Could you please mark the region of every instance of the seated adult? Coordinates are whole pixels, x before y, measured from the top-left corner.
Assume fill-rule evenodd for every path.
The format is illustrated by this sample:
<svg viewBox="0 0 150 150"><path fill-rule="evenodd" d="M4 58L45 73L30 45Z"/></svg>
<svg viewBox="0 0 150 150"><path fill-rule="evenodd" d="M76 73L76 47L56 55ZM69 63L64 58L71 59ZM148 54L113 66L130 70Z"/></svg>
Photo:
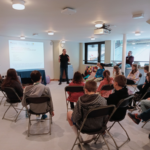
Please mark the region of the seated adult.
<svg viewBox="0 0 150 150"><path fill-rule="evenodd" d="M70 103L71 109L74 109L74 102L78 102L77 101L79 97L84 95L84 92L68 92L69 95L67 100L71 102ZM79 72L75 72L74 75L72 82L68 85L71 86L84 86L85 84L84 85L82 74Z"/></svg>
<svg viewBox="0 0 150 150"><path fill-rule="evenodd" d="M114 85L115 90L113 94L110 94L108 98L106 98L107 102L107 105L113 105L117 106L120 101L121 100L127 98L129 96L128 93L128 89L126 87L126 81L127 81L125 77L126 76L120 75L119 75L115 77L113 85ZM119 108L114 114L111 118L113 120L120 120L120 117L121 119L123 115L125 115L127 108Z"/></svg>
<svg viewBox="0 0 150 150"><path fill-rule="evenodd" d="M33 104L29 105L31 106L33 111L41 113L44 108L45 111L45 107L46 108L51 111L51 115L54 116L54 112L53 107L52 99L51 95L50 90L49 88L42 84L41 85L42 78L41 73L38 71L32 71L30 77L31 75L31 80L33 81L33 85L30 85L25 87L22 101L22 104L24 107L27 106L26 99L28 97L35 97L48 96L51 98L48 109L47 107L47 103L44 103L40 105L40 108L38 104ZM43 114L45 115L42 115L41 119L46 119L47 117L47 115Z"/></svg>
<svg viewBox="0 0 150 150"><path fill-rule="evenodd" d="M6 77L3 81L2 84L2 89L3 91L5 87L9 87L13 88L21 99L22 99L23 93L23 89L21 84L19 80L15 69L8 69Z"/></svg>
<svg viewBox="0 0 150 150"><path fill-rule="evenodd" d="M132 51L130 51L129 50L128 55L126 58L126 64L125 68L130 68L131 67L133 62L134 62L134 57L132 55ZM118 64L119 68L122 68L122 63L120 63Z"/></svg>
<svg viewBox="0 0 150 150"><path fill-rule="evenodd" d="M107 91L102 90L101 92L101 89L104 85L113 84L113 78L110 77L110 72L107 70L106 69L103 73L104 78L100 83L99 88L98 86L97 92L100 92L101 96L105 98L109 97L110 94L112 94L112 90L108 91Z"/></svg>
<svg viewBox="0 0 150 150"><path fill-rule="evenodd" d="M113 69L113 78L114 78L119 75L122 75L120 68L118 66L114 66Z"/></svg>
<svg viewBox="0 0 150 150"><path fill-rule="evenodd" d="M74 111L69 111L67 115L68 117L68 121L70 125L77 136L77 128L79 129L81 126L83 122L84 118L86 115L89 109L96 108L100 106L104 106L107 105L106 102L106 100L98 94L96 94L97 84L95 81L87 81L85 85L85 95L81 96L78 101L74 109ZM104 125L103 124L105 118L101 117L100 118L96 118L92 117L94 118L88 118L85 123L83 130L90 131L95 129L100 128ZM88 140L92 141L93 139L93 137L88 138ZM83 141L82 137L80 137L80 140Z"/></svg>
<svg viewBox="0 0 150 150"><path fill-rule="evenodd" d="M132 70L131 71L127 77L127 84L130 85L135 84L139 79L139 73L138 69L137 64L133 64L132 66Z"/></svg>

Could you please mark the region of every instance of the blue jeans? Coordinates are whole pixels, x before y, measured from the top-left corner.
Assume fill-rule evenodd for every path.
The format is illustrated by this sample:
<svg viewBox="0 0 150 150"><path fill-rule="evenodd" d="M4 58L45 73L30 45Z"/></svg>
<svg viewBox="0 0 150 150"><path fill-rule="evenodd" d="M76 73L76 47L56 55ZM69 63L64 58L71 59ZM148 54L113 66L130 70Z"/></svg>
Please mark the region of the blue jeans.
<svg viewBox="0 0 150 150"><path fill-rule="evenodd" d="M130 68L132 66L130 64L126 64L125 68ZM122 68L122 64L120 64L119 66L120 70Z"/></svg>
<svg viewBox="0 0 150 150"><path fill-rule="evenodd" d="M148 121L150 118L150 109L147 110L137 116L140 118L144 121Z"/></svg>
<svg viewBox="0 0 150 150"><path fill-rule="evenodd" d="M69 82L68 77L68 67L64 68L60 67L60 84L62 81L63 72L65 69L66 81Z"/></svg>

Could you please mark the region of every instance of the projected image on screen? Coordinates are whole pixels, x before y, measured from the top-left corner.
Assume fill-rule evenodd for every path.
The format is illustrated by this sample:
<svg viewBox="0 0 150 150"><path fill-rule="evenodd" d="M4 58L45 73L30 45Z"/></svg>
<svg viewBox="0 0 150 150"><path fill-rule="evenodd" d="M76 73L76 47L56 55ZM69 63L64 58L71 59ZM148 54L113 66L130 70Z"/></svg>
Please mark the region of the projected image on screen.
<svg viewBox="0 0 150 150"><path fill-rule="evenodd" d="M10 64L10 68L13 68L17 70L28 69L40 69L44 68L44 47L42 42L34 42L22 41L18 41L10 40L9 42L9 46Z"/></svg>

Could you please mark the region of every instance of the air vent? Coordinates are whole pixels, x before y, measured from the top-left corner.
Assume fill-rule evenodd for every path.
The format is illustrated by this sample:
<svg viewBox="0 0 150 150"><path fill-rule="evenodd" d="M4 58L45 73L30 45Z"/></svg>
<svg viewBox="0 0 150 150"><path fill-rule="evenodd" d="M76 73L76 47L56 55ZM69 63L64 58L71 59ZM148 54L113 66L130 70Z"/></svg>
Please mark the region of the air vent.
<svg viewBox="0 0 150 150"><path fill-rule="evenodd" d="M62 14L71 15L75 14L76 12L76 10L72 8L67 7L65 8L61 11Z"/></svg>

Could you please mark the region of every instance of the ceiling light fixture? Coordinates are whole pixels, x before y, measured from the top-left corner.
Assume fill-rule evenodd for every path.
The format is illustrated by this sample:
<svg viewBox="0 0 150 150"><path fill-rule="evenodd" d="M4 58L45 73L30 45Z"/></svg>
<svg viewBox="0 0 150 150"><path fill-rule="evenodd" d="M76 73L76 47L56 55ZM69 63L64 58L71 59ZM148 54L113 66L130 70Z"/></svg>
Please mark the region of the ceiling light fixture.
<svg viewBox="0 0 150 150"><path fill-rule="evenodd" d="M18 10L24 10L25 8L25 1L23 0L12 0L12 8Z"/></svg>
<svg viewBox="0 0 150 150"><path fill-rule="evenodd" d="M60 42L64 44L64 43L67 41L63 40Z"/></svg>
<svg viewBox="0 0 150 150"><path fill-rule="evenodd" d="M135 31L135 36L140 36L141 34L138 30L136 33Z"/></svg>
<svg viewBox="0 0 150 150"><path fill-rule="evenodd" d="M148 44L147 46L149 46Z"/></svg>
<svg viewBox="0 0 150 150"><path fill-rule="evenodd" d="M33 36L38 36L38 33L34 33Z"/></svg>
<svg viewBox="0 0 150 150"><path fill-rule="evenodd" d="M25 38L25 36L21 36L20 39L24 40Z"/></svg>
<svg viewBox="0 0 150 150"><path fill-rule="evenodd" d="M49 31L48 34L49 35L54 35L54 32L53 31Z"/></svg>
<svg viewBox="0 0 150 150"><path fill-rule="evenodd" d="M103 22L102 21L99 21L95 22L95 27L97 28L101 28L103 26Z"/></svg>
<svg viewBox="0 0 150 150"><path fill-rule="evenodd" d="M139 19L144 18L144 13L139 13L141 14L133 14L132 18L135 19Z"/></svg>
<svg viewBox="0 0 150 150"><path fill-rule="evenodd" d="M91 40L95 40L95 37L91 37Z"/></svg>
<svg viewBox="0 0 150 150"><path fill-rule="evenodd" d="M134 45L135 45L135 43L131 43Z"/></svg>

